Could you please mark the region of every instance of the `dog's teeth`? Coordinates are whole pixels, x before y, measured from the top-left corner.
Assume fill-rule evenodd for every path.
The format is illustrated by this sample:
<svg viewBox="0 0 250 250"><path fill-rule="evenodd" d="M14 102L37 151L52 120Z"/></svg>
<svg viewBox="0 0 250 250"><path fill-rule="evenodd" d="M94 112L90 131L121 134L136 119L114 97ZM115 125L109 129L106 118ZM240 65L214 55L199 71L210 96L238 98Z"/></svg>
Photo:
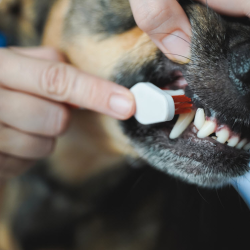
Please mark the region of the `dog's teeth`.
<svg viewBox="0 0 250 250"><path fill-rule="evenodd" d="M247 151L250 149L250 142L244 146L243 149Z"/></svg>
<svg viewBox="0 0 250 250"><path fill-rule="evenodd" d="M198 108L196 112L195 118L194 120L194 124L198 130L200 130L204 124L205 122L205 114L204 109L200 108Z"/></svg>
<svg viewBox="0 0 250 250"><path fill-rule="evenodd" d="M237 149L241 149L246 145L247 141L247 139L244 139L240 141L236 146Z"/></svg>
<svg viewBox="0 0 250 250"><path fill-rule="evenodd" d="M222 129L216 133L217 139L217 141L223 144L229 139L229 131L226 129Z"/></svg>
<svg viewBox="0 0 250 250"><path fill-rule="evenodd" d="M201 129L197 134L197 137L200 138L204 138L208 136L214 132L215 132L216 127L216 123L212 121L205 121L205 122Z"/></svg>
<svg viewBox="0 0 250 250"><path fill-rule="evenodd" d="M232 137L228 140L228 144L227 145L231 147L235 147L238 143L240 139L238 136L234 136Z"/></svg>
<svg viewBox="0 0 250 250"><path fill-rule="evenodd" d="M172 130L169 136L170 139L175 139L179 137L189 125L192 121L195 115L195 111L191 111L193 112L185 114L180 114L177 121Z"/></svg>

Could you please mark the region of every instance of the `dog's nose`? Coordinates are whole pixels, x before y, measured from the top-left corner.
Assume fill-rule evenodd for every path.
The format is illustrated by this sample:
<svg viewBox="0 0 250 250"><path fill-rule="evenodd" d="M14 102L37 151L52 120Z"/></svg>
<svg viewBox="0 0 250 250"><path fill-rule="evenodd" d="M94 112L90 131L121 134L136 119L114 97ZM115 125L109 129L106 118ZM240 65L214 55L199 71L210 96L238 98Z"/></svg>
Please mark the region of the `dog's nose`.
<svg viewBox="0 0 250 250"><path fill-rule="evenodd" d="M250 42L235 46L232 51L230 51L231 55L230 66L230 77L236 85L238 89L245 92L244 94L246 94L246 92L250 93L250 45L249 43Z"/></svg>

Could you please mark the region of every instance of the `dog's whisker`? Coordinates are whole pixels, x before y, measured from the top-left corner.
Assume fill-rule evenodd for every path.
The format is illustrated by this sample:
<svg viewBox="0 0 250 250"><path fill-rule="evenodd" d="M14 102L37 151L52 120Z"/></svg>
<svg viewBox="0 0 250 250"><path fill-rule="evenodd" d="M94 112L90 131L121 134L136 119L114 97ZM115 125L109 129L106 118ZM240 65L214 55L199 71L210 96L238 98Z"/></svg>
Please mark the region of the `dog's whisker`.
<svg viewBox="0 0 250 250"><path fill-rule="evenodd" d="M191 45L191 42L190 42L183 38L175 34L169 33L165 32L167 33L154 33L157 34L166 34L174 36L179 38L184 41L190 45Z"/></svg>
<svg viewBox="0 0 250 250"><path fill-rule="evenodd" d="M189 57L184 56L179 54L173 53L164 53L164 55L168 55L168 54L182 57L187 59L191 61L191 58ZM183 62L180 61L176 61L181 64Z"/></svg>

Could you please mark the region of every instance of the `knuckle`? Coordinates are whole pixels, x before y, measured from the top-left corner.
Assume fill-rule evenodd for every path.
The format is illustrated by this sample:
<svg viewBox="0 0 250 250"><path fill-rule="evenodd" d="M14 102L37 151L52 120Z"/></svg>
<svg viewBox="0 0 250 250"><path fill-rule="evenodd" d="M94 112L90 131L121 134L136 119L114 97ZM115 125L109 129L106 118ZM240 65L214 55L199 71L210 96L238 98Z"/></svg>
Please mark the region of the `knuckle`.
<svg viewBox="0 0 250 250"><path fill-rule="evenodd" d="M100 89L98 88L98 84L94 83L95 84L90 85L88 89L85 94L85 99L87 100L89 107L91 107L92 108L97 106L102 103L102 98L103 100L102 93L100 93ZM87 96L86 94L87 92Z"/></svg>
<svg viewBox="0 0 250 250"><path fill-rule="evenodd" d="M169 19L169 16L172 14L168 5L161 6L154 3L153 2L152 7L150 3L148 6L143 6L141 11L138 11L139 13L136 19L138 26L144 31L148 33L153 31L159 27L162 23Z"/></svg>
<svg viewBox="0 0 250 250"><path fill-rule="evenodd" d="M69 85L67 84L68 80L69 72L68 66L62 63L58 64L59 63L54 63L56 64L52 64L48 67L42 72L41 77L40 86L42 90L43 91L48 95L58 97L58 99L62 101L66 99L69 91Z"/></svg>
<svg viewBox="0 0 250 250"><path fill-rule="evenodd" d="M137 14L136 18L136 22L139 28L146 32L149 30L150 30L150 26L151 26L149 21L150 17L149 18L150 14L149 11L145 10L141 11L138 12L141 14Z"/></svg>

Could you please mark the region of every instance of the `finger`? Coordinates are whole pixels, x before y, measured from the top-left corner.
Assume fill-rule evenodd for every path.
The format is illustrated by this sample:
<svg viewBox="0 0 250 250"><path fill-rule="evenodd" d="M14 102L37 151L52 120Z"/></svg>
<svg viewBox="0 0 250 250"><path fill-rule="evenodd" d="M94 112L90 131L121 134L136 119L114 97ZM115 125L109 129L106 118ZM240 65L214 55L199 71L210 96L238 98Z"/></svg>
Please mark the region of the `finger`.
<svg viewBox="0 0 250 250"><path fill-rule="evenodd" d="M183 9L176 0L130 0L131 7L137 24L141 29L147 33L155 43L168 58L185 63L189 61L190 53L190 43L191 29L189 21Z"/></svg>
<svg viewBox="0 0 250 250"><path fill-rule="evenodd" d="M27 170L34 165L34 161L23 159L0 153L0 181L3 181L21 174Z"/></svg>
<svg viewBox="0 0 250 250"><path fill-rule="evenodd" d="M65 62L66 60L64 56L60 52L53 48L49 47L33 47L27 48L13 47L8 48L13 51L22 55L32 57L34 58L48 60L58 62Z"/></svg>
<svg viewBox="0 0 250 250"><path fill-rule="evenodd" d="M5 154L9 154L9 155L26 159L39 159L47 156L53 151L54 147L54 139L43 137L35 136L27 134L21 132L5 126L0 124L0 152Z"/></svg>
<svg viewBox="0 0 250 250"><path fill-rule="evenodd" d="M5 89L0 88L0 121L3 123L20 130L24 132L31 133L43 136L52 136L54 137L64 132L67 127L70 117L69 110L63 105L26 94Z"/></svg>
<svg viewBox="0 0 250 250"><path fill-rule="evenodd" d="M222 14L228 15L241 16L245 16L243 15L250 17L250 1L248 0L233 0L230 1L226 0L197 0L207 5L212 8L216 11Z"/></svg>
<svg viewBox="0 0 250 250"><path fill-rule="evenodd" d="M135 111L135 102L132 93L124 87L116 84L109 81L100 79L96 77L86 74L79 70L69 65L61 63L55 63L43 60L33 59L35 58L24 57L9 50L0 49L0 82L6 87L30 93L54 100L56 101L65 102L78 106L94 110L114 117L120 119L126 119L133 115Z"/></svg>

